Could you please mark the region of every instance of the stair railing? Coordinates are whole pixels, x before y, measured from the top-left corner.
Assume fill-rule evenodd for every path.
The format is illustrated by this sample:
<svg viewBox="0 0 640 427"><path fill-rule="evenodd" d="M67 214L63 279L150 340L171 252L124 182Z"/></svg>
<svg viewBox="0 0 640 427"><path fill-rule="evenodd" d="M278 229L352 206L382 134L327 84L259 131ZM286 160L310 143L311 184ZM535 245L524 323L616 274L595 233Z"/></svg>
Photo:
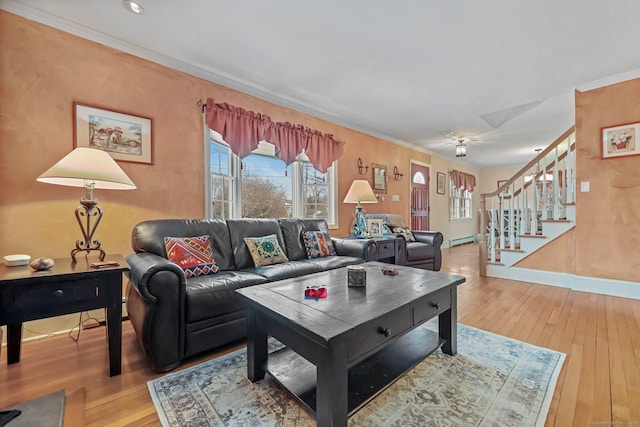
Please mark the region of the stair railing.
<svg viewBox="0 0 640 427"><path fill-rule="evenodd" d="M521 236L541 235L542 221L566 219L567 212L566 205L575 203L575 127L571 127L496 190L490 193L480 194L480 233L485 235L480 241L480 276L486 276L486 266L488 262L499 263L501 250L519 250Z"/></svg>

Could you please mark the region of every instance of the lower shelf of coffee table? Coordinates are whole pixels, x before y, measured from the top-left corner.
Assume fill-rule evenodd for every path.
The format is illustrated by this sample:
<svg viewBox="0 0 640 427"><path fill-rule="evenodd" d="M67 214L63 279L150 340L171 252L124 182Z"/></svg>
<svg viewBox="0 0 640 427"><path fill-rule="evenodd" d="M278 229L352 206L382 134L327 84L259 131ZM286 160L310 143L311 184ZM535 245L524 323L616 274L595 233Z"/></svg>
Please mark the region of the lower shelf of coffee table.
<svg viewBox="0 0 640 427"><path fill-rule="evenodd" d="M353 414L390 385L443 345L444 340L440 339L437 333L424 327L419 327L398 338L384 348L349 368L348 377L348 408L349 416ZM316 405L316 366L297 354L292 350L285 347L269 355L267 371L275 380L288 390L302 403L315 413Z"/></svg>

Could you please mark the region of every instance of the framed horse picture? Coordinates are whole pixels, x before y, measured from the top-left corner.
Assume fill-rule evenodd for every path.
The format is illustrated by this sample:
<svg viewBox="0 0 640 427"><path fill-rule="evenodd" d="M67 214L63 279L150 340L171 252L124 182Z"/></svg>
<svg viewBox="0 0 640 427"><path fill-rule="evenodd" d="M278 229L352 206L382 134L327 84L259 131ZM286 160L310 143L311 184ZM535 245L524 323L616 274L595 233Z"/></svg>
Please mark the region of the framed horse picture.
<svg viewBox="0 0 640 427"><path fill-rule="evenodd" d="M74 115L74 146L93 148L108 152L114 159L120 161L153 164L152 145L152 119L145 117L78 103L73 103Z"/></svg>

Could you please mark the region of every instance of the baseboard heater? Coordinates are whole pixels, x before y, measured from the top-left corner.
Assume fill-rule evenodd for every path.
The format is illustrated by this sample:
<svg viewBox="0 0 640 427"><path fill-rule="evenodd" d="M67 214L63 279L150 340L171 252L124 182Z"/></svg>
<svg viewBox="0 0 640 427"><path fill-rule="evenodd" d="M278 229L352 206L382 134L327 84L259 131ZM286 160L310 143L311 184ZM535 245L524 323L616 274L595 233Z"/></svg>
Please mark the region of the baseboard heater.
<svg viewBox="0 0 640 427"><path fill-rule="evenodd" d="M451 247L467 243L475 242L475 236L464 236L466 237L462 237L450 240L449 247Z"/></svg>

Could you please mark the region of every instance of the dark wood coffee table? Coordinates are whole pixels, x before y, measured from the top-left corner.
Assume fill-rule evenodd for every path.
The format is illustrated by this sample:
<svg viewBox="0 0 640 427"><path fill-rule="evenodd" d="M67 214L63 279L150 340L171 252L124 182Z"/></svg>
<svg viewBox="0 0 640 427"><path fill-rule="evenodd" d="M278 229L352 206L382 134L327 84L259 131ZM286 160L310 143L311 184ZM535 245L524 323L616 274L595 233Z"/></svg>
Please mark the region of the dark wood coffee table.
<svg viewBox="0 0 640 427"><path fill-rule="evenodd" d="M347 286L347 268L339 269L237 290L247 301L247 362L248 378L253 382L263 379L267 371L315 413L318 426L346 426L348 415L358 410L385 388L442 345L444 353L454 355L457 351L457 285L466 281L464 277L400 266L394 266L400 273L395 276L382 275L382 268L391 267L378 261L361 264L367 269L366 288L352 288ZM304 289L309 286L326 286L328 297L321 299L304 299ZM272 335L287 347L268 356L267 349L267 335ZM439 315L439 333L416 327Z"/></svg>

